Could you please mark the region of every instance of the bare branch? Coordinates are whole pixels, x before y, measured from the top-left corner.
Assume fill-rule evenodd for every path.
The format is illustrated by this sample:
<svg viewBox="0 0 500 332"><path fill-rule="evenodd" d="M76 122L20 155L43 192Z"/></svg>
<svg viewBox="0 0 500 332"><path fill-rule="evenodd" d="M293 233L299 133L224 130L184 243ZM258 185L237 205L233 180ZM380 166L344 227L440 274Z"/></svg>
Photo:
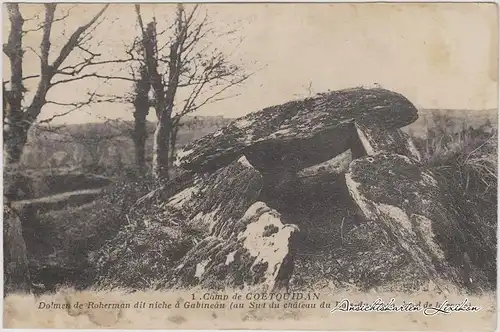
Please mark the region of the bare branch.
<svg viewBox="0 0 500 332"><path fill-rule="evenodd" d="M65 116L73 112L78 109L80 108L78 107L77 109L76 107L74 108L62 113L53 115L52 117L42 120L39 121L38 124L49 123L55 119L61 117Z"/></svg>
<svg viewBox="0 0 500 332"><path fill-rule="evenodd" d="M79 63L73 65L69 65L57 70L56 74L70 75L73 76L80 74L83 70L88 68L94 66L109 64L129 63L135 60L133 57L126 59L117 59L98 61L92 61L93 58L102 55L95 52L90 58L86 59Z"/></svg>
<svg viewBox="0 0 500 332"><path fill-rule="evenodd" d="M56 71L66 59L74 48L79 44L82 34L98 20L109 6L109 4L106 4L88 23L84 25L79 27L71 36L68 41L61 50L59 55L54 62L52 66Z"/></svg>
<svg viewBox="0 0 500 332"><path fill-rule="evenodd" d="M62 48L59 55L53 63L52 65L48 65L48 52L50 48L50 34L53 17L53 13L57 4L51 3L45 5L46 11L44 31L42 43L41 47L42 51L42 70L40 82L32 102L25 113L25 121L29 123L34 123L41 111L41 109L45 102L45 98L48 91L54 84L51 84L51 80L61 65L78 44L79 44L81 35L98 20L107 8L108 8L109 4L105 5L88 23L78 28L71 36L67 43Z"/></svg>
<svg viewBox="0 0 500 332"><path fill-rule="evenodd" d="M22 78L23 82L25 80L31 79L38 78L41 76L38 74L33 74L35 75L31 75L23 77ZM4 85L7 84L11 83L11 81L9 80L5 81L4 80Z"/></svg>
<svg viewBox="0 0 500 332"><path fill-rule="evenodd" d="M91 73L89 74L82 75L72 78L59 80L55 82L51 83L51 87L61 84L66 83L77 81L89 78L96 78L110 80L118 80L134 82L136 81L133 78L121 76L100 75L100 74L95 73Z"/></svg>
<svg viewBox="0 0 500 332"><path fill-rule="evenodd" d="M191 107L191 111L193 111L197 110L205 105L210 102L218 101L223 100L228 98L216 98L227 90L239 84L240 84L246 80L251 76L247 75L242 77L237 80L229 82L229 84L228 84L214 93L196 106Z"/></svg>
<svg viewBox="0 0 500 332"><path fill-rule="evenodd" d="M127 93L127 94L123 96L115 95L111 95L95 94L94 97L93 103L99 104L100 103L114 103L129 104L133 104L134 102L134 97L131 93Z"/></svg>
<svg viewBox="0 0 500 332"><path fill-rule="evenodd" d="M32 47L30 46L26 46L25 48L30 51L34 53L41 61L42 57L39 52ZM40 75L37 75L37 77L40 77Z"/></svg>
<svg viewBox="0 0 500 332"><path fill-rule="evenodd" d="M72 9L73 9L78 5L74 5L65 12L61 17L54 18L51 22L51 24L58 22L63 21L69 17ZM23 30L23 36L29 33L43 30L45 27L45 22L40 24L36 27L31 29ZM39 12L32 18L37 20L42 11Z"/></svg>
<svg viewBox="0 0 500 332"><path fill-rule="evenodd" d="M143 22L140 9L140 5L139 4L135 4L135 9L139 26L141 30L143 39L144 39L145 35L145 31Z"/></svg>
<svg viewBox="0 0 500 332"><path fill-rule="evenodd" d="M210 103L221 101L230 98L234 97L234 95L229 97L218 97L222 94L227 90L235 86L240 84L246 80L254 74L251 74L242 76L237 79L230 81L220 89L213 93L207 97L202 101L200 103L194 104L194 100L190 101L189 105L183 109L182 116L193 112Z"/></svg>
<svg viewBox="0 0 500 332"><path fill-rule="evenodd" d="M56 9L57 3L47 3L44 5L46 9L45 14L45 20L44 24L42 41L40 46L41 52L40 60L41 62L41 74L43 79L47 80L46 84L48 84L50 80L50 71L48 62L48 58L51 44L50 39L52 26L54 18L54 13Z"/></svg>
<svg viewBox="0 0 500 332"><path fill-rule="evenodd" d="M82 107L87 106L94 102L95 97L98 96L97 91L100 87L98 85L95 90L93 92L89 93L88 94L88 100L81 102L68 103L64 103L53 101L46 101L46 104L52 104L60 106L73 106L73 108L67 111L60 114L57 114L50 118L38 122L41 123L49 123L56 118L64 116L82 108Z"/></svg>

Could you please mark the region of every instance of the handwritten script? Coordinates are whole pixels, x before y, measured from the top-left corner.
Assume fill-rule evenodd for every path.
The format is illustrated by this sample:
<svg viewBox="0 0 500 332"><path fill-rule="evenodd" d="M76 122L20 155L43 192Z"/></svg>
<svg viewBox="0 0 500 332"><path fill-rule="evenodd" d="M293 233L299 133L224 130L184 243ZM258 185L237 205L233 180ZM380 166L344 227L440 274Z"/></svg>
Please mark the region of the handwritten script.
<svg viewBox="0 0 500 332"><path fill-rule="evenodd" d="M421 312L427 316L432 316L440 314L446 314L465 312L476 312L482 309L478 306L472 305L467 298L459 303L451 303L447 300L439 302L405 301L399 302L394 298L392 298L388 301L384 301L379 298L372 302L367 302L359 301L353 302L348 299L344 299L336 302L334 307L331 309L331 313L338 312L397 312L401 313L406 312L412 313L417 312Z"/></svg>

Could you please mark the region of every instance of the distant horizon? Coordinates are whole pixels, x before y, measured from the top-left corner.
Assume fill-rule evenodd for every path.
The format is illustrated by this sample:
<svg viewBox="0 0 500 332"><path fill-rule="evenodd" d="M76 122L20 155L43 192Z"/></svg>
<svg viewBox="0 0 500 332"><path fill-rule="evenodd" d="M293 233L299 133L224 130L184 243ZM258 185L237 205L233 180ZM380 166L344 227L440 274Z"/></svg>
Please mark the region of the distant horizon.
<svg viewBox="0 0 500 332"><path fill-rule="evenodd" d="M417 108L419 112L439 111L444 112L470 112L474 116L483 116L477 113L497 113L497 118L499 114L498 108L482 109L462 109L430 108ZM134 119L120 119L109 119L102 121L75 122L71 122L59 123L55 126L64 126L92 124L100 124L108 122L134 122ZM182 117L185 118L193 118L197 117L202 118L220 118L230 120L237 119L241 117L230 117L223 115L217 115L203 114L197 115L189 114ZM44 124L39 124L39 126L52 126L48 123L42 123ZM148 119L147 122L153 124L157 121ZM254 112L262 111L258 110Z"/></svg>
<svg viewBox="0 0 500 332"><path fill-rule="evenodd" d="M73 124L98 123L103 123L107 121L134 121L132 111L125 113L129 116L126 118L107 118L106 116L98 117L89 121L74 122L68 121L73 113L67 115L59 118L51 123L56 125ZM498 112L499 108L485 108L483 109L479 108L475 109L473 108L444 108L422 107L415 106L419 112L436 111L444 111L467 112L475 113L482 112ZM282 104L272 104L274 105L269 105L262 108L251 111L239 116L229 116L231 115L226 113L220 114L212 114L204 113L198 114L194 113L188 114L182 117L218 117L226 119L237 119L249 115L249 114L261 111L266 108L280 105ZM156 116L153 109L151 107L147 120L149 122L156 122ZM129 104L115 103L122 105L131 105ZM291 100L287 100L282 103L283 104ZM304 98L298 98L294 100L299 100ZM76 113L83 110L77 110Z"/></svg>

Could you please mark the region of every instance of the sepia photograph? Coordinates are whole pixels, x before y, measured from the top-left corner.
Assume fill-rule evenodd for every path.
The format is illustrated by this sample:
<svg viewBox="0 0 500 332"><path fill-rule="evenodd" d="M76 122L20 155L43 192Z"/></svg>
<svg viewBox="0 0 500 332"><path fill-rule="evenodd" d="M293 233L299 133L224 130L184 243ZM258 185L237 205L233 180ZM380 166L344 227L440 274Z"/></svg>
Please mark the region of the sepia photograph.
<svg viewBox="0 0 500 332"><path fill-rule="evenodd" d="M460 330L495 331L497 322L497 303L498 35L498 7L492 3L28 3L5 2L3 12L3 328L123 329L416 330Z"/></svg>

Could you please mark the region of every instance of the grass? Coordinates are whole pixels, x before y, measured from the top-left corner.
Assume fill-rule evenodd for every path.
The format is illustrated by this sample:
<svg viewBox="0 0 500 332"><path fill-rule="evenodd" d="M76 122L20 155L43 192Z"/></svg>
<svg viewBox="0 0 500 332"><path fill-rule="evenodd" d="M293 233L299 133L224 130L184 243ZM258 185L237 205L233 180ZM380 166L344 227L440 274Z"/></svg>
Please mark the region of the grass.
<svg viewBox="0 0 500 332"><path fill-rule="evenodd" d="M154 189L151 180L140 178L123 179L104 189L100 197L91 203L76 207L72 207L40 214L36 209L30 209L20 212L24 227L23 231L30 259L34 282L44 284L44 290L52 291L57 284L68 284L80 287L86 287L94 281L92 268L87 259L88 253L103 246L106 240L114 236L126 222L126 214L137 199Z"/></svg>
<svg viewBox="0 0 500 332"><path fill-rule="evenodd" d="M152 222L146 227L138 225L127 225L120 230L117 235L108 241L97 251L91 253L90 260L95 270L95 284L103 289L119 289L128 288L137 290L146 289L155 289L163 279L169 275L176 266L176 262L182 258L193 245L192 238L178 227L169 227L157 222Z"/></svg>
<svg viewBox="0 0 500 332"><path fill-rule="evenodd" d="M431 132L426 140L420 144L425 162L435 175L441 187L448 211L453 219L458 223L465 242L461 248L467 255L473 265L479 270L478 283L487 288L496 288L496 256L497 240L496 236L497 222L497 186L498 178L497 151L498 139L497 132L488 127L478 128L479 129L465 128L457 133L446 133L441 126L438 132Z"/></svg>

